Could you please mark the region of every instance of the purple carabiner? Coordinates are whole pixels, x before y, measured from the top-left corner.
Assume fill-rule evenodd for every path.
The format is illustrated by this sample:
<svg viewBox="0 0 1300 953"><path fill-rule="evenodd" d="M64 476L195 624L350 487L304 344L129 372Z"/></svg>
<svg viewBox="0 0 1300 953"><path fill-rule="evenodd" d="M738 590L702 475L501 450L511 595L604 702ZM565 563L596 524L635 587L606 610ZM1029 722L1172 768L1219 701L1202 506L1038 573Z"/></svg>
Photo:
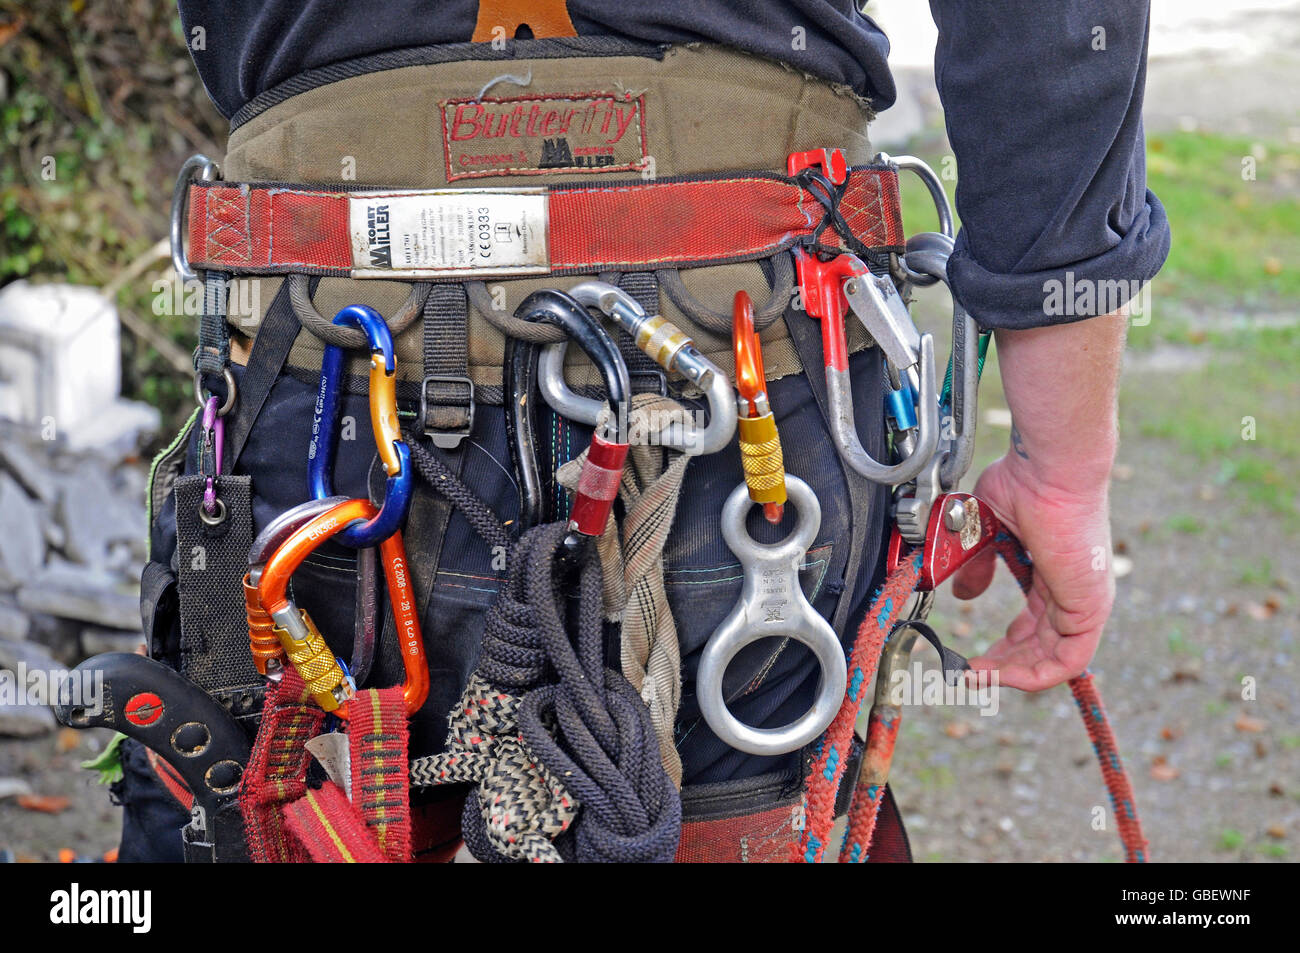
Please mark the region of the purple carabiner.
<svg viewBox="0 0 1300 953"><path fill-rule="evenodd" d="M224 418L218 414L219 401L216 396L210 396L205 400L202 418L203 441L205 453L210 454L213 460L212 473L207 476L202 502L202 515L206 521L221 522L225 517L224 506L216 496L216 479L220 477L224 446Z"/></svg>

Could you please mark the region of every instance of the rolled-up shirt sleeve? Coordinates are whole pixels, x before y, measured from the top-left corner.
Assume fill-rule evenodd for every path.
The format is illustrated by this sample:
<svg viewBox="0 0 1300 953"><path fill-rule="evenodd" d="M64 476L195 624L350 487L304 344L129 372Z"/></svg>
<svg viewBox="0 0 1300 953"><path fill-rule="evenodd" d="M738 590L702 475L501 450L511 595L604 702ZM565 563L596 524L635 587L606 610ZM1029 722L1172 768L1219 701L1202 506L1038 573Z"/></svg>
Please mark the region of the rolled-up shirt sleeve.
<svg viewBox="0 0 1300 953"><path fill-rule="evenodd" d="M1155 275L1167 256L1171 234L1163 207L1146 185L1142 112L1149 20L1147 3L1134 0L1045 4L1039 0L931 0L931 10L939 30L934 72L958 169L957 208L963 225L947 269L954 295L984 328L1020 329L1078 320L1113 310Z"/></svg>

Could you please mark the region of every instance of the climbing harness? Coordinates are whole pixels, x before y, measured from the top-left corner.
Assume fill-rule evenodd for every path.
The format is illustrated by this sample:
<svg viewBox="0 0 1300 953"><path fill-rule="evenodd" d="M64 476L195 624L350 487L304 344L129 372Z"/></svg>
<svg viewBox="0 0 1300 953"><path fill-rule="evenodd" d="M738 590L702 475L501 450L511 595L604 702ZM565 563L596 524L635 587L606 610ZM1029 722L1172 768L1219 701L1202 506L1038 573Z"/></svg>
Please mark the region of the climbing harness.
<svg viewBox="0 0 1300 953"><path fill-rule="evenodd" d="M835 716L845 691L846 671L843 649L831 625L808 603L799 581L799 571L820 527L821 509L815 493L804 481L786 473L786 491L797 512L799 520L790 535L777 544L759 543L748 534L744 520L753 503L744 482L729 495L721 514L722 537L740 562L744 575L742 594L736 606L710 637L701 658L695 685L702 713L716 735L731 746L753 754L774 755L796 750L819 736ZM722 680L728 663L743 647L766 637L795 639L813 651L822 672L813 706L793 723L777 728L757 728L743 724L727 710Z"/></svg>
<svg viewBox="0 0 1300 953"><path fill-rule="evenodd" d="M215 670L202 685L243 736L261 708L256 743L238 747L215 712L194 719L216 727L210 761L237 765L188 782L222 787L203 792L186 845L224 860L231 831L241 827L254 860L411 860L412 789L442 788L431 799L454 806L467 847L481 861L671 861L699 815L683 820L682 751L700 739L764 757L796 751L805 778L774 781L780 792L750 813L771 829L752 841L743 823L734 824L737 857L821 860L837 813L850 812L841 860L863 861L870 855L899 719L879 690L919 635L939 641L925 620L937 584L981 548L997 547L1025 583L1030 565L982 502L955 491L972 455L978 374L988 340L954 301L952 354L941 388L932 339L914 327L904 304L909 288L945 281L954 223L941 183L925 163L903 155L853 167L838 148L793 153L785 170L638 176L627 142L614 147L625 173L552 186L458 189L448 141L447 174L431 187L367 189L221 180L216 162L197 156L182 169L172 208L172 257L182 280L204 277L204 310L196 359L198 474L175 480L179 560L201 540L183 515L237 553L211 593L181 565L182 664L221 644L233 600L244 674ZM743 484L726 477L720 530L742 570L741 595L701 650L694 688L703 724L682 719L682 646L701 626L672 618L664 559L689 461L730 448L737 429ZM824 362L825 380L807 384L843 461L851 522L821 593L839 598L831 622L813 610L799 578L823 519L824 482L786 472L808 464L804 435L787 432L783 450L757 332L766 331L773 380ZM274 516L254 538L252 472L240 454L275 383L288 372L312 382L319 345L324 344L308 454L308 501ZM788 725L746 724L729 710L758 680L728 694L723 674L742 647L766 637L808 645L821 673L810 708ZM350 658L338 658L290 588L292 573L328 538L355 550L357 586ZM336 443L346 350L368 350L371 426L386 478L382 502L333 495L335 455L356 463L356 448ZM288 276L263 320L238 393L231 367L226 282L241 274ZM474 451L502 438L476 404L499 404L519 502L518 518L506 526L475 492ZM882 519L887 490L893 488L887 577L851 644L837 637L858 601L862 561L871 562L867 510ZM405 304L345 307L328 321L311 301L320 277L411 282ZM1101 754L1128 846L1141 843L1131 795L1090 682L1072 685ZM424 654L423 632L448 605L433 598L464 579L475 628L447 634L473 651ZM940 231L904 238L897 194L900 170L918 173L936 201ZM771 287L761 308L737 293L729 314L687 290L680 268L739 266L713 284ZM870 338L888 387L856 396L880 418L858 433L848 361ZM370 690L385 589L402 654L404 684ZM468 677L459 696L437 694L441 749L407 723L430 695L430 670ZM492 569L474 577L444 534L454 514L492 547ZM603 387L569 387L563 367L570 338L592 359ZM424 374L396 361L393 337L419 320L423 322ZM793 529L780 543L760 543L746 529L755 503L775 525L791 504ZM878 685L860 769L853 731L873 675ZM472 223L474 254L458 257L459 229L420 231L433 221ZM246 137L222 162L237 173L260 167ZM706 408L707 419L666 396L669 374ZM526 297L513 313L500 302L494 280L517 281ZM140 738L179 759L187 734ZM164 680L142 680L171 706L194 711ZM593 428L589 446L573 458L571 422ZM558 416L548 447L538 422L543 402ZM629 95L610 106L638 110L644 147L645 101ZM296 582L304 606L321 586L306 572ZM583 279L566 292L542 287L547 276ZM723 370L728 331L736 368L735 386ZM805 317L787 307L796 277ZM965 662L939 645L949 675ZM465 110L493 108L485 89ZM821 94L803 82L799 108ZM263 486L258 505L284 496Z"/></svg>
<svg viewBox="0 0 1300 953"><path fill-rule="evenodd" d="M343 529L338 540L346 545L362 548L377 545L398 530L405 519L409 506L413 483L409 448L402 436L398 420L396 393L396 365L392 339L388 326L377 312L363 305L353 305L340 310L333 320L333 325L357 328L365 333L370 349L369 396L370 415L378 453L386 475L385 496L377 516L368 524ZM338 391L345 355L342 348L332 344L324 349L319 389L313 418L308 470L311 495L317 499L333 496L332 475L339 404Z"/></svg>

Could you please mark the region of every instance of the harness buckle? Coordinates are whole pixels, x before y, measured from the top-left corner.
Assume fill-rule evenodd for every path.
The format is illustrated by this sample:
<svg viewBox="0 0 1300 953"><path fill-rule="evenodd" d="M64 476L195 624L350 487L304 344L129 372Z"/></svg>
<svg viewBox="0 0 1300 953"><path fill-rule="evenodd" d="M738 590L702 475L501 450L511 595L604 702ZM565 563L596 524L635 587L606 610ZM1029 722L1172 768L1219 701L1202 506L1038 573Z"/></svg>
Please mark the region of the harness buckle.
<svg viewBox="0 0 1300 953"><path fill-rule="evenodd" d="M468 376L445 374L428 374L423 378L420 396L420 417L424 433L437 448L455 451L472 432L475 416L475 386Z"/></svg>

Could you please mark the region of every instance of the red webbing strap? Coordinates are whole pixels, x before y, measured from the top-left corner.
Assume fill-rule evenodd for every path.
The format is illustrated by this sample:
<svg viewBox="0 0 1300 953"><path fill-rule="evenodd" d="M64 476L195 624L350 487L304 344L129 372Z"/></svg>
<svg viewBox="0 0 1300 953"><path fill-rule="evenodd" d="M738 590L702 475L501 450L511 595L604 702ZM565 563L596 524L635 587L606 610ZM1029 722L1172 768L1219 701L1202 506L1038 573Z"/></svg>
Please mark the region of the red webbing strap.
<svg viewBox="0 0 1300 953"><path fill-rule="evenodd" d="M260 726L249 761L242 778L239 800L250 857L255 862L310 862L310 855L285 826L283 810L285 805L304 796L309 755L304 744L319 733L326 714L309 701L305 686L295 671L290 668L267 692Z"/></svg>
<svg viewBox="0 0 1300 953"><path fill-rule="evenodd" d="M824 207L790 178L769 173L736 173L717 176L624 181L600 186L552 187L548 194L549 267L552 274L687 267L769 257L810 235L822 220ZM354 266L349 230L349 191L278 184L192 183L189 196L187 257L192 266L239 274L302 273L348 277ZM902 249L904 241L896 170L883 165L852 169L838 208L857 239L872 249ZM393 197L429 190L392 190ZM464 268L466 278L481 269ZM828 229L822 240L835 240Z"/></svg>
<svg viewBox="0 0 1300 953"><path fill-rule="evenodd" d="M863 700L870 690L884 644L897 618L914 591L920 570L921 556L919 552L913 556L902 560L885 581L873 600L858 630L848 661L849 678L844 701L821 740L804 787L806 827L801 838L793 847L790 859L794 862L818 863L822 861L835 819L836 796L847 764L854 731Z"/></svg>
<svg viewBox="0 0 1300 953"><path fill-rule="evenodd" d="M408 748L409 732L401 687L361 691L349 704L348 734L351 760L352 802L338 785L328 782L318 790L307 789L306 776L310 756L304 744L320 733L325 713L310 702L301 679L291 669L268 693L258 734L243 780L240 798L250 856L256 862L405 862L411 860L411 823L409 805Z"/></svg>
<svg viewBox="0 0 1300 953"><path fill-rule="evenodd" d="M749 814L683 823L680 841L675 857L675 863L781 863L789 861L791 852L799 837L801 809L797 802Z"/></svg>
<svg viewBox="0 0 1300 953"><path fill-rule="evenodd" d="M318 790L309 790L302 798L284 807L284 822L296 839L308 852L314 863L376 863L388 861L357 809L338 785L328 781Z"/></svg>
<svg viewBox="0 0 1300 953"><path fill-rule="evenodd" d="M350 703L349 735L351 752L351 787L353 800L366 824L373 833L384 856L394 862L410 862L412 851L408 754L409 728L402 686L362 691Z"/></svg>

